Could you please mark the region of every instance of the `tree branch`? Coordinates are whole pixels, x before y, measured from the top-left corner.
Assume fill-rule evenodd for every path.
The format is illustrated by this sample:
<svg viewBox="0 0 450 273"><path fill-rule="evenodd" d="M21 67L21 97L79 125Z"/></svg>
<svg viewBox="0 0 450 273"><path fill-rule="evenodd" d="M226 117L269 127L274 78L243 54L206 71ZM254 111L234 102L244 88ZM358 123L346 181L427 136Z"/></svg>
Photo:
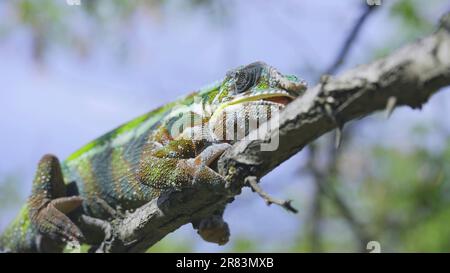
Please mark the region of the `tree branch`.
<svg viewBox="0 0 450 273"><path fill-rule="evenodd" d="M112 220L112 238L103 243L100 250L107 252L141 252L146 250L169 233L192 220L208 216L232 201L234 196L240 194L246 178L253 176L259 179L323 134L337 127L324 109L331 109L335 117L342 123L361 118L376 111L385 109L391 97L397 98L395 107L405 105L414 108L419 108L439 89L450 85L450 15L447 14L436 32L428 37L411 44L378 61L352 69L334 78L329 78L324 86L320 84L306 91L305 95L289 104L280 115L278 129L264 134L264 138L257 140L243 140L237 143L221 157L218 163L218 170L229 182L225 185L196 185L186 190L168 192L133 212L128 214L122 219ZM280 145L276 151L261 151L261 144L269 142L278 137Z"/></svg>

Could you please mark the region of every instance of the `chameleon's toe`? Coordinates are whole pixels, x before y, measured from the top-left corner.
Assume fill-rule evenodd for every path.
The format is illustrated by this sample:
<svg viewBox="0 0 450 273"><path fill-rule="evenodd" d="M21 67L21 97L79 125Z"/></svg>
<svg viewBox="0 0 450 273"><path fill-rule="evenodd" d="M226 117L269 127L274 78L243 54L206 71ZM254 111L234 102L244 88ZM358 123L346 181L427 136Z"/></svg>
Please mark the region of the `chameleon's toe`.
<svg viewBox="0 0 450 273"><path fill-rule="evenodd" d="M82 198L75 196L70 197L63 197L51 200L39 208L30 210L30 216L31 222L37 227L38 231L54 240L61 242L77 242L84 241L84 236L78 227L65 215L80 206L82 202Z"/></svg>
<svg viewBox="0 0 450 273"><path fill-rule="evenodd" d="M209 146L196 157L194 161L196 165L200 165L203 164L207 166L209 166L222 155L225 151L231 147L231 145L227 143L221 143L219 144L213 144Z"/></svg>
<svg viewBox="0 0 450 273"><path fill-rule="evenodd" d="M227 223L223 221L222 217L216 215L205 219L200 222L198 230L198 234L206 241L219 244L220 245L224 245L229 241L230 231Z"/></svg>

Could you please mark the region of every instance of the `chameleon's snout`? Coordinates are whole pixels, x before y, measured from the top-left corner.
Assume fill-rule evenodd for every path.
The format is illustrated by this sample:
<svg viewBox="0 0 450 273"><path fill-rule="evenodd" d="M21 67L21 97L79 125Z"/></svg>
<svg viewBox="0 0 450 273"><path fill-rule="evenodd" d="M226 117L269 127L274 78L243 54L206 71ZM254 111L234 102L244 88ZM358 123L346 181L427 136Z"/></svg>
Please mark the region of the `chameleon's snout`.
<svg viewBox="0 0 450 273"><path fill-rule="evenodd" d="M307 89L307 85L306 81L302 80L292 80L287 77L283 76L281 76L279 80L279 83L280 87L288 91L293 91L291 92L299 93L304 91Z"/></svg>
<svg viewBox="0 0 450 273"><path fill-rule="evenodd" d="M304 91L307 89L307 84L305 80L299 79L296 76L292 75L284 75L279 72L274 68L270 68L270 77L274 79L278 84L279 87L285 90L298 96L299 95Z"/></svg>

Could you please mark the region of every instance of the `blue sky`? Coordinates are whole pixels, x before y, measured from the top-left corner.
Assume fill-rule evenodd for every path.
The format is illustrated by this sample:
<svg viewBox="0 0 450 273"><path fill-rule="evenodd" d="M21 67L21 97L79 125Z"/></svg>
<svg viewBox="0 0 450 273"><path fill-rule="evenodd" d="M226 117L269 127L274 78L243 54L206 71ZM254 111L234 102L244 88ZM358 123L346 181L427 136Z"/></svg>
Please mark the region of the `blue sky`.
<svg viewBox="0 0 450 273"><path fill-rule="evenodd" d="M76 6L66 8L70 22L88 40L92 49L87 58L81 58L70 48L51 43L44 66L36 64L31 57L31 36L27 28L16 26L0 40L0 125L2 129L0 148L2 155L0 166L0 178L11 174L20 177L21 204L29 194L36 163L42 155L51 152L63 159L87 142L128 120L220 78L231 68L258 60L265 61L285 73L297 74L313 84L317 73L330 64L352 24L360 13L360 0L339 1L274 1L233 1L228 11L231 17L213 20L208 9L181 10L179 1L165 7L157 14L137 13L129 23L124 25L111 24L101 31L85 20ZM300 210L299 215L292 215L277 207L266 207L263 201L247 189L230 206L225 215L231 227L232 239L242 235L253 239L264 238L263 246L277 244L281 247L290 243L303 222L306 213L312 185L308 178L298 175L298 169L304 161L304 154L300 153L264 178L263 187L276 196L291 198ZM360 126L356 138L357 145L364 145L369 141L380 141L385 145L413 146L417 144L407 138L408 128L418 123L425 123L432 127L449 125L445 118L449 116L450 92L442 92L431 99L421 112L400 108L389 121L382 120L380 115L370 118ZM386 8L375 13L369 20L343 68L371 61L375 50L408 42L397 35L403 31L398 23L390 18ZM423 4L424 13L433 21L445 6L442 1L430 1L430 5ZM196 237L195 233L189 225L169 235L179 240ZM0 231L4 228L18 210L18 206L0 215ZM222 248L195 240L198 251L222 251ZM439 149L439 136L431 136L428 145ZM1 4L0 14L10 15ZM14 18L10 17L4 23L10 26ZM380 131L390 136L382 139ZM277 237L264 236L270 233Z"/></svg>

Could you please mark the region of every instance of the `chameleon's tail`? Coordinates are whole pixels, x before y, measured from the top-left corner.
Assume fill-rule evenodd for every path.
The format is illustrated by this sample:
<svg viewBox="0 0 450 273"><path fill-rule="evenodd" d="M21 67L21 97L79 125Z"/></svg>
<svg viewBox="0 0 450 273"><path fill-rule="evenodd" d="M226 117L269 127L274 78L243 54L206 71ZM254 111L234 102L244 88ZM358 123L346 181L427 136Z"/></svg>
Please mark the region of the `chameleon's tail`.
<svg viewBox="0 0 450 273"><path fill-rule="evenodd" d="M57 252L61 250L65 242L82 240L83 236L78 228L66 215L81 205L82 201L81 197L76 196L66 197L66 188L58 159L54 156L50 155L46 155L40 160L33 184L32 193L26 204L22 208L19 214L0 237L0 250L7 252Z"/></svg>
<svg viewBox="0 0 450 273"><path fill-rule="evenodd" d="M29 215L31 223L38 229L40 233L45 235L56 241L62 242L75 241L79 241L84 239L82 234L78 227L70 220L67 214L81 206L83 198L76 196L66 196L66 189L59 161L54 155L45 155L39 162L33 185L32 193L27 204L29 208Z"/></svg>
<svg viewBox="0 0 450 273"><path fill-rule="evenodd" d="M0 252L37 252L37 247L35 237L36 233L30 222L28 215L28 208L25 204L21 209L18 215L0 236Z"/></svg>

